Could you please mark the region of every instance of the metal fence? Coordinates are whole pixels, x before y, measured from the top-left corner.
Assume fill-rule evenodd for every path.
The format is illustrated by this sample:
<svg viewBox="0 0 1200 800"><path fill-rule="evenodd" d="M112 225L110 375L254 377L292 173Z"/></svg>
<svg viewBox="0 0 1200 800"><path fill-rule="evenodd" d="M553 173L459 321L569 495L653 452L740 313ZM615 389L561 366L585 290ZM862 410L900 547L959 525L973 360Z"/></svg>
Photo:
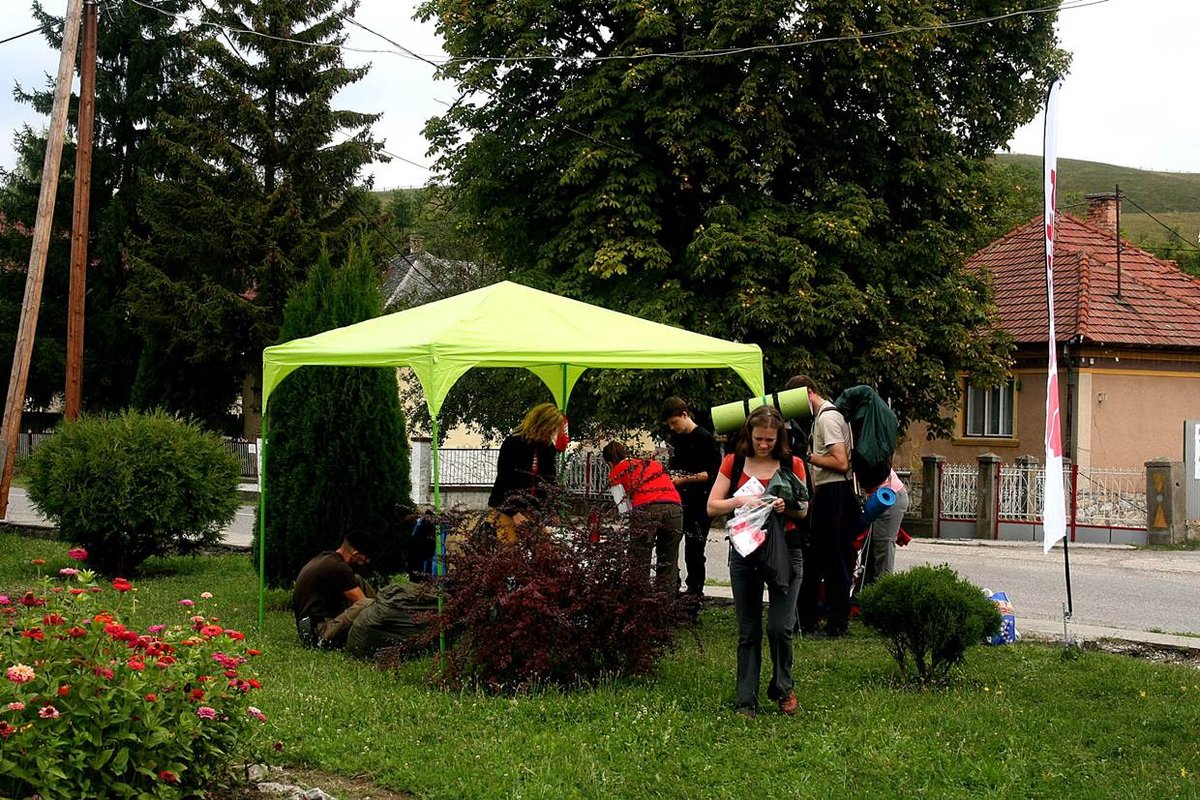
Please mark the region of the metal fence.
<svg viewBox="0 0 1200 800"><path fill-rule="evenodd" d="M18 434L17 448L16 452L18 457L27 456L32 453L35 448L54 434L50 433L39 433L23 432Z"/></svg>
<svg viewBox="0 0 1200 800"><path fill-rule="evenodd" d="M1078 525L1137 528L1146 526L1145 470L1133 468L1091 468L1073 467L1064 471L1063 479L1068 515ZM1033 523L1042 521L1045 469L1043 465L1004 464L999 467L998 505L997 514L1000 521ZM941 466L941 516L945 519L974 519L977 514L978 490L978 469L976 465L949 464Z"/></svg>
<svg viewBox="0 0 1200 800"><path fill-rule="evenodd" d="M492 448L448 448L438 450L440 485L445 486L478 487L490 487L495 482L496 466L499 450ZM588 451L569 454L564 460L559 477L568 492L589 496L606 492L608 485L608 469L600 454Z"/></svg>
<svg viewBox="0 0 1200 800"><path fill-rule="evenodd" d="M228 450L237 457L241 466L241 474L242 478L257 480L258 476L258 442L238 438L222 437L223 442Z"/></svg>

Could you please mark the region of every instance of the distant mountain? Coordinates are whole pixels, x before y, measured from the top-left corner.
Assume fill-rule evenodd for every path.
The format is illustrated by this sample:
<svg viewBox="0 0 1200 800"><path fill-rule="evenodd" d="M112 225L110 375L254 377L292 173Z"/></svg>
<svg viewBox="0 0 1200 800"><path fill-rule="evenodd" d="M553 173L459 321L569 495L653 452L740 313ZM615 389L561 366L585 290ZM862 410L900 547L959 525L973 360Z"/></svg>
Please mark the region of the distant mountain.
<svg viewBox="0 0 1200 800"><path fill-rule="evenodd" d="M1136 241L1144 239L1163 242L1173 238L1161 225L1173 228L1195 246L1200 236L1200 174L1151 171L1081 160L1058 159L1059 208L1082 218L1087 210L1080 206L1086 194L1113 191L1118 184L1123 197L1121 226L1126 238ZM1042 156L1021 154L996 154L997 163L1012 164L1040 173L1042 167Z"/></svg>

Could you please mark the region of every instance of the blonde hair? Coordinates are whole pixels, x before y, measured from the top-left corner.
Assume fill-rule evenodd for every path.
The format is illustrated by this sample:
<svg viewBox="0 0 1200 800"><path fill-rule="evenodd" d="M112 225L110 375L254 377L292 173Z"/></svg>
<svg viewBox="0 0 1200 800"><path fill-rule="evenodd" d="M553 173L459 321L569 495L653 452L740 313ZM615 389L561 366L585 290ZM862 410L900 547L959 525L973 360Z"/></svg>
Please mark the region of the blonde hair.
<svg viewBox="0 0 1200 800"><path fill-rule="evenodd" d="M514 432L527 441L553 443L564 421L564 417L554 404L548 402L536 405L529 411Z"/></svg>

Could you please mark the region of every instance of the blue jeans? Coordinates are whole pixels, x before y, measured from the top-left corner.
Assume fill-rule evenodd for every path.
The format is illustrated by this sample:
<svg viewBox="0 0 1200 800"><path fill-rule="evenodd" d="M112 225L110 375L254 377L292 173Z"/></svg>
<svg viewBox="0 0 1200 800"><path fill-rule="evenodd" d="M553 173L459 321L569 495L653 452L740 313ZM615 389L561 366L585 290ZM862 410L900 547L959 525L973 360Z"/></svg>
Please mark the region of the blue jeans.
<svg viewBox="0 0 1200 800"><path fill-rule="evenodd" d="M763 594L766 583L761 567L741 556L731 547L729 557L729 571L738 626L736 709L756 709L758 686L761 672L763 627L762 622ZM786 591L768 590L767 637L772 665L772 675L768 690L768 698L774 700L785 697L792 691L793 633L795 628L797 601L803 570L803 555L799 547L788 550L792 568L792 577Z"/></svg>

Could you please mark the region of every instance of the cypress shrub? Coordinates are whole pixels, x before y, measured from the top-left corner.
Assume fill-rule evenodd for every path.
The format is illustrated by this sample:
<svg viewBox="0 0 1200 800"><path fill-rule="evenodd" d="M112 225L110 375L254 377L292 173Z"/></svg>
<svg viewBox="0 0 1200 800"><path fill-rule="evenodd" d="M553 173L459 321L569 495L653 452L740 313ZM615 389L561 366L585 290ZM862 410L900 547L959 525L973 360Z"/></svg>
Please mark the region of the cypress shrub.
<svg viewBox="0 0 1200 800"><path fill-rule="evenodd" d="M268 444L265 457L266 577L272 587L290 586L303 564L319 551L335 548L347 534L371 557L373 569L385 575L404 569L411 515L409 449L394 368L302 366L274 389L265 421ZM284 310L281 342L305 337L379 316L382 312L380 279L367 246L360 243L351 248L344 267L335 270L325 253L311 270L306 281L291 294ZM256 526L254 554L257 563L260 527Z"/></svg>

